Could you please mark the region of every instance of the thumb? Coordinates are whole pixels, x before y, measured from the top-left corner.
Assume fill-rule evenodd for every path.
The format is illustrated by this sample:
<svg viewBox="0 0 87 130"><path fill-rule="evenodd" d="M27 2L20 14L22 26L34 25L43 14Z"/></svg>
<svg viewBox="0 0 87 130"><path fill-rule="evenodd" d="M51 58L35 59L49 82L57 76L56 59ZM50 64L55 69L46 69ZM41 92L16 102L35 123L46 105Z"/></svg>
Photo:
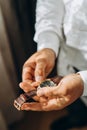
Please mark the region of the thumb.
<svg viewBox="0 0 87 130"><path fill-rule="evenodd" d="M35 79L38 83L39 82L43 81L46 77L45 71L46 67L46 63L43 61L38 61L36 65L35 72Z"/></svg>

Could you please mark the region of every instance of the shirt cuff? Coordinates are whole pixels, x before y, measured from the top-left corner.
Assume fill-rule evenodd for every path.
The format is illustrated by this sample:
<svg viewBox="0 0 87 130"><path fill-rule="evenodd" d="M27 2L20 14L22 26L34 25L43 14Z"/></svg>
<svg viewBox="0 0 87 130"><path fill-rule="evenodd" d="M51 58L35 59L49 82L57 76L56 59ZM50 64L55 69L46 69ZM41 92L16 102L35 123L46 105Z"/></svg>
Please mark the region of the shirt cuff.
<svg viewBox="0 0 87 130"><path fill-rule="evenodd" d="M53 49L54 53L55 51L56 57L58 55L59 45L59 38L55 32L50 32L52 31L49 32L48 30L47 32L43 32L40 34L39 35L37 41L36 41L38 45L37 46L37 50L42 50L40 49L48 48Z"/></svg>
<svg viewBox="0 0 87 130"><path fill-rule="evenodd" d="M81 72L77 72L80 74L84 84L84 88L82 96L87 96L87 71L79 71Z"/></svg>

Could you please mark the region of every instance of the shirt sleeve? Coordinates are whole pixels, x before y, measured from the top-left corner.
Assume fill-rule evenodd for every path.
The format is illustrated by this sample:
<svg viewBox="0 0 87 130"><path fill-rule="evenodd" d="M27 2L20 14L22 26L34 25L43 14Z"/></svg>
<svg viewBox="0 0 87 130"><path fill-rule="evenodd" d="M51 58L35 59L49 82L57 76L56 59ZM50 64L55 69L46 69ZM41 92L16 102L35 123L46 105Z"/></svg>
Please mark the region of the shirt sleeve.
<svg viewBox="0 0 87 130"><path fill-rule="evenodd" d="M50 48L54 50L57 56L60 40L64 39L63 38L62 29L63 22L64 10L64 5L61 0L37 0L36 12L36 16L35 31L34 40L38 45L37 49L39 50L45 48Z"/></svg>
<svg viewBox="0 0 87 130"><path fill-rule="evenodd" d="M77 72L80 74L84 84L84 90L82 96L87 96L87 71L79 71L81 72Z"/></svg>

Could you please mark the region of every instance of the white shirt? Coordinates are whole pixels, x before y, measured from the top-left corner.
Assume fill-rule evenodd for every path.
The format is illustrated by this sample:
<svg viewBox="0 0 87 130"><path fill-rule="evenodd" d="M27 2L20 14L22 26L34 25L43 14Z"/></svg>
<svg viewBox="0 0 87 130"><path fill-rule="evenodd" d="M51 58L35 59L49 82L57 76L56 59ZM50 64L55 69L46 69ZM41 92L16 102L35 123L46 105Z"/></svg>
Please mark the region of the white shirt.
<svg viewBox="0 0 87 130"><path fill-rule="evenodd" d="M58 74L66 75L66 74L74 72L73 66L74 67L78 68L78 70L82 70L79 72L83 80L84 84L84 89L83 96L87 96L87 0L37 0L36 15L36 22L35 27L36 31L35 34L34 39L38 44L38 50L40 50L44 48L50 48L54 50L56 54L56 56L59 55L57 68L58 70ZM60 47L60 52L59 50Z"/></svg>

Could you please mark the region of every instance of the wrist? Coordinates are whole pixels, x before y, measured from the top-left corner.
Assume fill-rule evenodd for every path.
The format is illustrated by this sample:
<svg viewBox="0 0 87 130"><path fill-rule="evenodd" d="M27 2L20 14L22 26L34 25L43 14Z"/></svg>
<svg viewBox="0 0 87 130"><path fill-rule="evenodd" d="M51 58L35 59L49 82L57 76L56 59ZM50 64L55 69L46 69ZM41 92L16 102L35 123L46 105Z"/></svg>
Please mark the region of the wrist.
<svg viewBox="0 0 87 130"><path fill-rule="evenodd" d="M56 54L54 50L50 48L45 48L38 51L44 51L48 56L49 54L49 58L54 57L52 58L56 59Z"/></svg>

